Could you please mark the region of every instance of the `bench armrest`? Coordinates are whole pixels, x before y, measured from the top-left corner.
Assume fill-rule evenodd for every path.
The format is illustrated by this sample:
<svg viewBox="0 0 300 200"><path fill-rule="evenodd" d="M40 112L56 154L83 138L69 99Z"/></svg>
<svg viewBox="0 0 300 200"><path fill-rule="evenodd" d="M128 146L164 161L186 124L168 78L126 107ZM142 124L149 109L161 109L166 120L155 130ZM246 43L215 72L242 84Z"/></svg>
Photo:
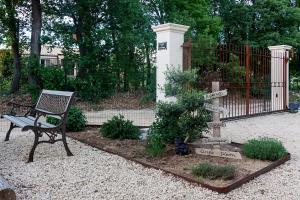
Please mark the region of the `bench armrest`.
<svg viewBox="0 0 300 200"><path fill-rule="evenodd" d="M65 113L66 112L60 113L55 113L44 111L38 110L34 108L31 110L38 114L42 116L50 115L62 117Z"/></svg>
<svg viewBox="0 0 300 200"><path fill-rule="evenodd" d="M11 102L8 102L9 107L11 105L17 107L23 107L32 108L36 105L28 105L20 104L15 102L9 101Z"/></svg>
<svg viewBox="0 0 300 200"><path fill-rule="evenodd" d="M32 111L36 114L36 118L34 122L34 126L36 127L40 127L41 125L40 121L39 123L39 118L42 116L47 116L47 115L55 117L55 118L57 117L61 118L59 119L59 123L55 126L57 127L60 127L65 124L65 116L66 112L62 113L53 113L45 111L38 110L33 108Z"/></svg>
<svg viewBox="0 0 300 200"><path fill-rule="evenodd" d="M19 108L21 107L28 108L28 110L25 114L24 116L26 116L32 113L32 109L33 109L35 105L27 105L21 104L11 101L6 105L12 106L12 107L9 114L12 115L16 115L15 108Z"/></svg>

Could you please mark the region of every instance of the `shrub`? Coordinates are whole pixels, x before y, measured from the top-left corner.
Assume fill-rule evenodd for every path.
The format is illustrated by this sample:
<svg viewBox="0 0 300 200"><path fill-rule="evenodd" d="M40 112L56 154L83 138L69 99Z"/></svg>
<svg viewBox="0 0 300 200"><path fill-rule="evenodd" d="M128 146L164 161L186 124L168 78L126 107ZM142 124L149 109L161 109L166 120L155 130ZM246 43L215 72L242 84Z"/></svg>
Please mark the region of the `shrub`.
<svg viewBox="0 0 300 200"><path fill-rule="evenodd" d="M84 77L77 77L75 81L75 90L77 91L77 95L81 98L86 101L90 101L94 102L106 97L110 96L113 92L112 82L113 81L109 80L109 75L107 75L108 77L106 81L102 76L97 76L93 74L94 75L87 75Z"/></svg>
<svg viewBox="0 0 300 200"><path fill-rule="evenodd" d="M156 112L157 118L155 122L154 122L150 128L150 132L160 133L163 141L165 143L174 143L175 139L178 138L184 139L185 135L185 133L180 130L179 123L178 124L180 115L184 112L184 111L180 105L176 103L163 103L161 102L157 104L157 114Z"/></svg>
<svg viewBox="0 0 300 200"><path fill-rule="evenodd" d="M280 141L272 138L260 138L258 139L254 139L250 140L245 144L243 146L243 154L248 157L253 159L268 160L273 161L277 160L281 158L288 153L287 152L287 151Z"/></svg>
<svg viewBox="0 0 300 200"><path fill-rule="evenodd" d="M40 66L35 69L35 72L38 78L37 83L38 81L37 85L30 84L26 84L26 91L31 94L34 103L38 98L41 90L44 89L53 90L74 91L75 89L75 85L74 81L75 79L71 77L69 77L65 74L64 70L57 66L49 67ZM28 69L23 72L27 77L29 74L29 69Z"/></svg>
<svg viewBox="0 0 300 200"><path fill-rule="evenodd" d="M86 117L83 113L79 108L75 107L72 106L69 111L67 118L66 125L66 130L69 131L74 131L74 132L83 130L83 129L86 125L87 122ZM57 125L59 121L58 119L50 116L48 117L47 118L47 122L51 124Z"/></svg>
<svg viewBox="0 0 300 200"><path fill-rule="evenodd" d="M234 178L235 172L235 167L231 165L221 166L213 165L209 163L202 163L192 168L192 174L198 177L200 177L207 178L212 180L217 179L229 180Z"/></svg>
<svg viewBox="0 0 300 200"><path fill-rule="evenodd" d="M151 128L152 129L161 134L163 142L168 143L174 143L175 139L183 139L185 143L188 141L192 141L197 138L201 136L202 132L207 130L207 126L206 122L210 121L211 115L208 111L205 110L203 106L204 104L204 92L196 90L195 87L198 79L197 74L195 70L189 70L182 72L175 70L171 70L166 73L167 83L165 86L165 91L167 95L175 95L178 101L174 102L161 102L157 104L156 120Z"/></svg>
<svg viewBox="0 0 300 200"><path fill-rule="evenodd" d="M126 120L124 120L124 116L120 115L119 116L115 116L110 120L108 122L104 123L100 130L103 136L108 138L115 139L139 139L140 134L141 134L139 129L133 125L132 121Z"/></svg>
<svg viewBox="0 0 300 200"><path fill-rule="evenodd" d="M0 74L0 94L8 93L10 89L11 85L11 79L9 78L2 77Z"/></svg>
<svg viewBox="0 0 300 200"><path fill-rule="evenodd" d="M0 76L2 76L6 78L11 78L14 72L13 61L13 59L12 54L10 50L2 49L0 51Z"/></svg>
<svg viewBox="0 0 300 200"><path fill-rule="evenodd" d="M146 147L146 151L151 157L155 157L159 156L163 153L165 149L165 145L163 141L162 136L161 134L156 132L155 133L151 132L153 133L150 132L148 138L148 143Z"/></svg>

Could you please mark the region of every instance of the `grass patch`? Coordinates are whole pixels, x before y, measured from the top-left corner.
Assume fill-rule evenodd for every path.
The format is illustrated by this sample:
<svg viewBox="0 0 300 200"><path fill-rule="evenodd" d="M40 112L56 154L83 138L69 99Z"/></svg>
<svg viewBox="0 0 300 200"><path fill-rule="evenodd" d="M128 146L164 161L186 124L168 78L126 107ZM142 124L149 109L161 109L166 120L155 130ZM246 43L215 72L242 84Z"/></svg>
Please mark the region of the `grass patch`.
<svg viewBox="0 0 300 200"><path fill-rule="evenodd" d="M165 143L164 145L163 140L161 134L157 133L152 133L154 134L149 134L148 139L148 143L146 147L146 151L148 155L152 157L156 157L162 155L164 153L165 149Z"/></svg>
<svg viewBox="0 0 300 200"><path fill-rule="evenodd" d="M254 139L250 140L245 144L243 146L243 154L248 157L254 159L267 160L274 161L279 159L286 155L288 153L286 149L280 141L276 139L270 138L260 138L258 139Z"/></svg>
<svg viewBox="0 0 300 200"><path fill-rule="evenodd" d="M192 173L194 176L206 178L213 180L218 179L229 180L234 178L235 172L235 167L231 165L222 166L214 165L213 165L209 163L202 163L198 165L193 167L192 169Z"/></svg>

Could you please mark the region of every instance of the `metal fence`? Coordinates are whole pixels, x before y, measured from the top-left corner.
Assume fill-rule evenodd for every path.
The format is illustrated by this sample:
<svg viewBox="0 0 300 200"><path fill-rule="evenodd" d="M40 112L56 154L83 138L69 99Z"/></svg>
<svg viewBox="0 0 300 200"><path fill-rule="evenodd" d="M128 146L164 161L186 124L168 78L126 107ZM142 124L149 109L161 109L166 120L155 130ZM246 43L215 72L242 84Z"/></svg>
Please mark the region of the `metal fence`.
<svg viewBox="0 0 300 200"><path fill-rule="evenodd" d="M270 49L255 48L245 45L233 45L223 44L212 47L205 48L200 44L192 44L191 41L183 45L184 51L184 64L189 65L198 71L201 78L199 85L200 89L211 91L211 81L219 81L221 89L228 89L228 96L221 98L221 106L225 107L230 113L226 116L220 116L224 119L229 118L247 117L260 114L286 110L287 95L286 91L287 83L287 70L286 72L287 57L286 53L275 53L271 55ZM272 62L274 66L271 67ZM271 70L273 75L271 76Z"/></svg>

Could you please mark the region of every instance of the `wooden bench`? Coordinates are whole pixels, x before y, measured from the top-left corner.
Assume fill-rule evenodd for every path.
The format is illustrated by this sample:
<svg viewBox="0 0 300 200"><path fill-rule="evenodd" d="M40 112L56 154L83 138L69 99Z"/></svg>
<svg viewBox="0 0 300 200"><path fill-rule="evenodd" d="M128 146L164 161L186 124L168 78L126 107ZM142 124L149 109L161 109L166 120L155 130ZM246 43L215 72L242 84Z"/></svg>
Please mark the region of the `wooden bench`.
<svg viewBox="0 0 300 200"><path fill-rule="evenodd" d="M28 131L30 130L34 132L35 138L33 146L29 154L28 162L32 162L33 160L35 150L38 144L43 143L48 143L53 144L58 141L62 141L68 156L72 156L73 155L69 149L67 143L65 134L66 128L66 119L68 114L69 108L74 96L73 92L58 91L48 90L43 90L40 95L38 100L35 106L28 106L15 103L10 101L12 108L9 114L0 115L1 117L11 122L10 127L6 135L5 141L8 141L12 130L17 127L22 128L21 131ZM51 116L56 118L60 121L56 126L48 123L44 120L46 116ZM29 108L25 115L21 116L16 115L15 110L18 107L22 107ZM49 140L39 141L39 138L43 136L44 133L48 136ZM61 135L61 139L56 139L59 134Z"/></svg>

